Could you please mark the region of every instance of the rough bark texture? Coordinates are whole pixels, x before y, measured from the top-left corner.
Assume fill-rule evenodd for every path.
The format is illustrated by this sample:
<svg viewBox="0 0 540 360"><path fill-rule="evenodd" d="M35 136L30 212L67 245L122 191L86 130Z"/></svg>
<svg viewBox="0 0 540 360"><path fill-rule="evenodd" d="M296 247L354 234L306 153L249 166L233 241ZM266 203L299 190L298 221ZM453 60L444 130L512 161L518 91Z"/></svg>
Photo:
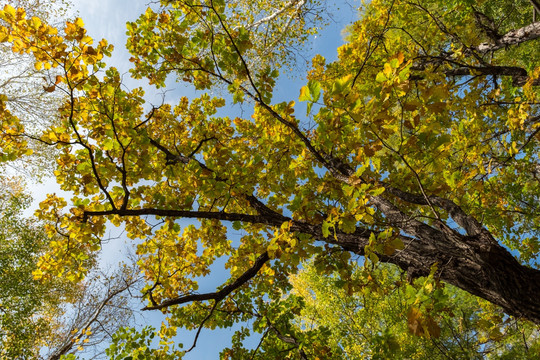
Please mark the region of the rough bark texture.
<svg viewBox="0 0 540 360"><path fill-rule="evenodd" d="M513 30L505 34L499 39L495 42L491 43L483 43L477 46L474 50L480 53L486 53L510 46L522 43L528 41L533 40L540 37L540 22L536 22L524 27L519 29Z"/></svg>
<svg viewBox="0 0 540 360"><path fill-rule="evenodd" d="M381 261L392 263L409 272L409 276L415 277L428 275L433 264L437 264L440 279L502 307L508 314L540 324L540 271L521 265L506 249L494 242L488 234L481 234L473 236L446 233L442 231L433 233L431 238L402 238L406 246L404 250L399 250L392 256L380 256ZM360 239L355 243L349 240L341 242L342 248L363 255L365 242Z"/></svg>

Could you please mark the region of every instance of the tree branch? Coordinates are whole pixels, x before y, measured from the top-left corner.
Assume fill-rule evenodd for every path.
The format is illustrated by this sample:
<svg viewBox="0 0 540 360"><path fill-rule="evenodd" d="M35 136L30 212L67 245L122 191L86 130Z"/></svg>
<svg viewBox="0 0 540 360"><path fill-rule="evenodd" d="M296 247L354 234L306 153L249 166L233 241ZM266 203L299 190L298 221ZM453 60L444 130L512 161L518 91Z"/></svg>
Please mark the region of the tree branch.
<svg viewBox="0 0 540 360"><path fill-rule="evenodd" d="M246 29L249 29L257 27L262 24L265 23L269 22L283 13L294 6L295 7L297 11L306 3L306 0L291 0L284 4L282 9L278 10L270 15L255 22L246 26Z"/></svg>
<svg viewBox="0 0 540 360"><path fill-rule="evenodd" d="M499 38L495 43L489 43L485 42L471 49L481 54L483 54L494 51L513 45L519 44L536 39L540 37L540 22L536 22L521 28L510 31Z"/></svg>
<svg viewBox="0 0 540 360"><path fill-rule="evenodd" d="M49 356L48 360L59 360L62 356L67 354L73 347L75 345L76 339L82 336L82 331L85 331L91 328L94 323L99 322L99 318L106 306L108 306L114 298L134 285L139 279L136 278L129 281L125 281L123 285L112 289L107 289L107 294L101 301L96 304L86 304L84 305L96 306L95 310L91 314L82 324L77 324L77 332L70 331L68 336L60 346Z"/></svg>
<svg viewBox="0 0 540 360"><path fill-rule="evenodd" d="M529 1L532 5L534 9L534 13L536 13L540 15L540 3L536 0L529 0Z"/></svg>
<svg viewBox="0 0 540 360"><path fill-rule="evenodd" d="M214 309L218 302L222 300L231 293L246 283L256 275L266 262L270 260L268 253L266 251L257 258L252 266L232 283L215 292L200 294L191 294L167 300L156 306L147 306L141 310L159 310L173 305L177 305L195 301L215 300Z"/></svg>
<svg viewBox="0 0 540 360"><path fill-rule="evenodd" d="M214 312L219 302L220 301L215 301L214 305L213 306L208 314L199 325L197 332L192 345L186 352L190 352L191 351L195 348L199 337L203 327L206 322L207 321L208 321Z"/></svg>
<svg viewBox="0 0 540 360"><path fill-rule="evenodd" d="M280 226L284 222L291 220L291 219L280 214L280 218L273 216L268 216L268 214L254 215L239 213L214 212L210 211L196 211L184 210L162 209L144 208L142 209L116 209L101 211L85 211L83 214L83 221L87 221L88 218L94 216L106 216L110 215L129 216L144 216L148 215L153 216L171 217L180 218L205 219L211 219L227 221L239 221L263 224L274 226Z"/></svg>
<svg viewBox="0 0 540 360"><path fill-rule="evenodd" d="M485 231L486 231L478 221L471 216L467 214L456 204L453 201L432 195L428 197L431 204L444 210L449 213L453 220L466 231L468 235L477 235ZM382 184L387 192L397 197L401 200L410 203L418 205L430 205L426 198L422 195L418 195L403 191L395 187L386 184Z"/></svg>

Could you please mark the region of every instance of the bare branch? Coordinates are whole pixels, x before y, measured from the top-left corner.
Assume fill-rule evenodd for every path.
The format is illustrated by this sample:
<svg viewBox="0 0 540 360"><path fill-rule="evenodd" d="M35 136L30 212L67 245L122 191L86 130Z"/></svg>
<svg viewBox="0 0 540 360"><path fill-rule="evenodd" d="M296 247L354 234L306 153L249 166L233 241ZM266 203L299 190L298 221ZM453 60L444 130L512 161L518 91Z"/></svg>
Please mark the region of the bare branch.
<svg viewBox="0 0 540 360"><path fill-rule="evenodd" d="M250 29L260 26L261 24L269 22L276 18L294 6L296 11L298 11L306 2L306 0L291 0L286 3L285 3L281 9L276 11L268 16L248 25L248 26L245 28Z"/></svg>
<svg viewBox="0 0 540 360"><path fill-rule="evenodd" d="M122 284L114 284L112 288L108 288L103 299L96 303L81 303L78 309L78 313L75 319L76 331L70 331L60 346L49 356L48 360L59 360L64 355L68 354L74 347L77 339L82 338L83 332L91 328L96 323L99 325L103 319L105 309L122 293L128 290L141 279L137 278L134 278L129 280L124 280ZM109 334L107 330L101 325L105 333ZM86 310L93 311L88 314Z"/></svg>

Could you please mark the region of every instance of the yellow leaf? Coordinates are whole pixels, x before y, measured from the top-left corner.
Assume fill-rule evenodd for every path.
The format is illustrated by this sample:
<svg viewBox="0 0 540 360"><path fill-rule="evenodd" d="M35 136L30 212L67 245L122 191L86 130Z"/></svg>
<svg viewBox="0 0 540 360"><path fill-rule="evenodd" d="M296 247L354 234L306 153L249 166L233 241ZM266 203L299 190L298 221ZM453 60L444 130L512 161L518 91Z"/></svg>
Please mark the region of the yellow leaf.
<svg viewBox="0 0 540 360"><path fill-rule="evenodd" d="M16 12L14 8L10 5L8 4L4 7L3 11L8 15L13 18L14 17L15 17Z"/></svg>
<svg viewBox="0 0 540 360"><path fill-rule="evenodd" d="M38 28L39 28L41 24L41 20L37 17L35 16L34 15L31 19L33 27L37 29Z"/></svg>
<svg viewBox="0 0 540 360"><path fill-rule="evenodd" d="M66 24L65 31L66 35L73 35L76 31L77 30L74 24L67 22Z"/></svg>
<svg viewBox="0 0 540 360"><path fill-rule="evenodd" d="M390 64L389 63L385 63L384 65L384 69L383 72L386 77L389 77L391 74L393 70Z"/></svg>

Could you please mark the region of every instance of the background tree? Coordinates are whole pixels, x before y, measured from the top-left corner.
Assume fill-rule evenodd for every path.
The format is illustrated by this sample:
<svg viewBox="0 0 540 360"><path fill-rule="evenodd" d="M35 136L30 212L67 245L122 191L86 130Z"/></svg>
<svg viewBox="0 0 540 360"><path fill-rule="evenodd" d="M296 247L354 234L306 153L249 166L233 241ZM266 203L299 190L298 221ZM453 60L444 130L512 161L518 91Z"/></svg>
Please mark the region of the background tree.
<svg viewBox="0 0 540 360"><path fill-rule="evenodd" d="M47 237L43 228L33 219L22 217L22 211L30 205L31 199L25 192L19 179L2 178L0 185L0 266L0 354L3 358L18 359L40 359L55 360L66 354L74 352L89 351L95 354L104 353L103 342L109 341L112 335L118 328L130 324L133 312L127 290L134 289L138 280L136 268L125 267L115 273L107 274L94 271L84 282L76 286L60 277L49 277L38 280L33 277L41 272L37 266L39 258L47 250L51 240ZM101 350L95 348L101 346Z"/></svg>
<svg viewBox="0 0 540 360"><path fill-rule="evenodd" d="M67 100L59 110L59 124L43 132L40 141L60 148L55 174L63 190L75 193L70 202L52 194L41 204L39 213L50 236L62 236L39 261L42 271L61 274L73 282L81 281L100 248L107 222L125 227L128 237L138 239L137 252L147 283L143 291L149 303L145 309L166 311L171 331L180 326L198 329L193 348L202 328L228 327L237 322L253 320L253 328L236 331L231 349L224 350L222 357L306 358L311 354L330 354L323 328L299 329L293 322L305 304L300 297L285 297L291 288L288 275L296 273L302 261L313 257L322 273L337 273L347 284L358 255L366 257L371 264L391 263L407 271L409 283L424 275L451 284L501 307L507 314L540 324L540 272L537 268L540 184L538 179L540 118L537 89L540 24L520 14L531 14L531 2L407 1L374 0L363 8L361 19L349 28L349 42L338 49L338 61L328 64L322 56L316 56L299 100L307 102L307 115L295 113L295 102L271 103L278 76L279 52L268 55L272 60L259 67L261 33L249 28L254 19L235 16L236 1L162 1L160 9L149 10L128 27L135 78L145 77L161 87L169 74L204 91L226 86L233 101L253 105L252 116L231 118L217 115L227 100L203 96L145 110L142 89L126 90L116 69L106 67L102 59L112 50L104 39L96 44L85 32L81 18L67 23L62 31L9 6L1 14L0 40L9 42L14 52L31 52L40 66L62 70L49 89L66 93ZM231 278L214 292L198 293L199 284L217 258L224 258ZM411 307L409 319L419 335L436 337L440 330L426 308ZM241 342L253 331L262 334L258 348L244 349ZM201 225L180 227L178 218L198 219ZM240 239L229 240L227 224L240 233Z"/></svg>
<svg viewBox="0 0 540 360"><path fill-rule="evenodd" d="M0 305L0 353L3 358L29 358L37 353L44 343L40 342L50 334L50 325L44 317L34 317L39 312L47 312L54 309L54 305L61 301L64 295L62 290L66 284L62 284L61 280L53 279L52 283L47 285L34 279L32 273L37 267L37 260L44 247L47 238L43 231L21 216L23 209L29 205L29 197L23 193L21 184L15 179L9 179L3 178L1 184L0 199L0 225L2 229L0 241ZM36 334L44 334L37 338ZM51 309L46 305L51 304Z"/></svg>
<svg viewBox="0 0 540 360"><path fill-rule="evenodd" d="M8 44L2 43L0 47L0 98L2 110L9 113L17 118L17 127L24 128L28 135L34 137L55 122L56 116L56 111L59 106L62 96L59 92L53 93L46 91L57 74L52 71L45 71L46 69L35 66L35 60L30 53L14 53ZM54 152L50 149L43 149L43 144L26 137L25 141L19 140L25 144L27 155L35 152L34 156L19 157L15 153L5 152L2 157L12 161L3 163L3 167L13 173L23 174L38 179L44 172L43 170L54 162ZM70 7L67 1L61 0L49 0L45 1L37 0L1 0L0 5L1 9L8 4L17 8L23 8L31 16L35 16L53 24L61 23L68 16ZM14 139L5 139L6 129L3 133L4 143L10 143Z"/></svg>
<svg viewBox="0 0 540 360"><path fill-rule="evenodd" d="M55 330L55 335L48 345L48 355L43 359L52 360L77 358L73 355L86 355L95 358L104 358L105 346L113 340L113 335L121 328L133 324L134 310L134 301L135 293L139 291L137 284L140 280L137 267L129 267L124 265L112 273L105 273L98 270L92 273L77 292L75 299L68 303L63 304L60 320Z"/></svg>
<svg viewBox="0 0 540 360"><path fill-rule="evenodd" d="M440 359L465 359L535 358L539 352L539 334L537 329L529 323L506 317L502 312L492 312L488 303L450 285L445 285L430 277L415 280L414 284L406 284L406 275L389 266L379 266L373 271L360 267L354 268L347 282L338 274L321 275L315 263L309 263L297 275L292 276L293 289L291 293L302 297L306 303L301 315L296 318L298 328L310 329L322 327L328 330L327 340L334 352L347 359L369 358L374 359L421 359L425 358ZM417 317L419 307L426 316Z"/></svg>

